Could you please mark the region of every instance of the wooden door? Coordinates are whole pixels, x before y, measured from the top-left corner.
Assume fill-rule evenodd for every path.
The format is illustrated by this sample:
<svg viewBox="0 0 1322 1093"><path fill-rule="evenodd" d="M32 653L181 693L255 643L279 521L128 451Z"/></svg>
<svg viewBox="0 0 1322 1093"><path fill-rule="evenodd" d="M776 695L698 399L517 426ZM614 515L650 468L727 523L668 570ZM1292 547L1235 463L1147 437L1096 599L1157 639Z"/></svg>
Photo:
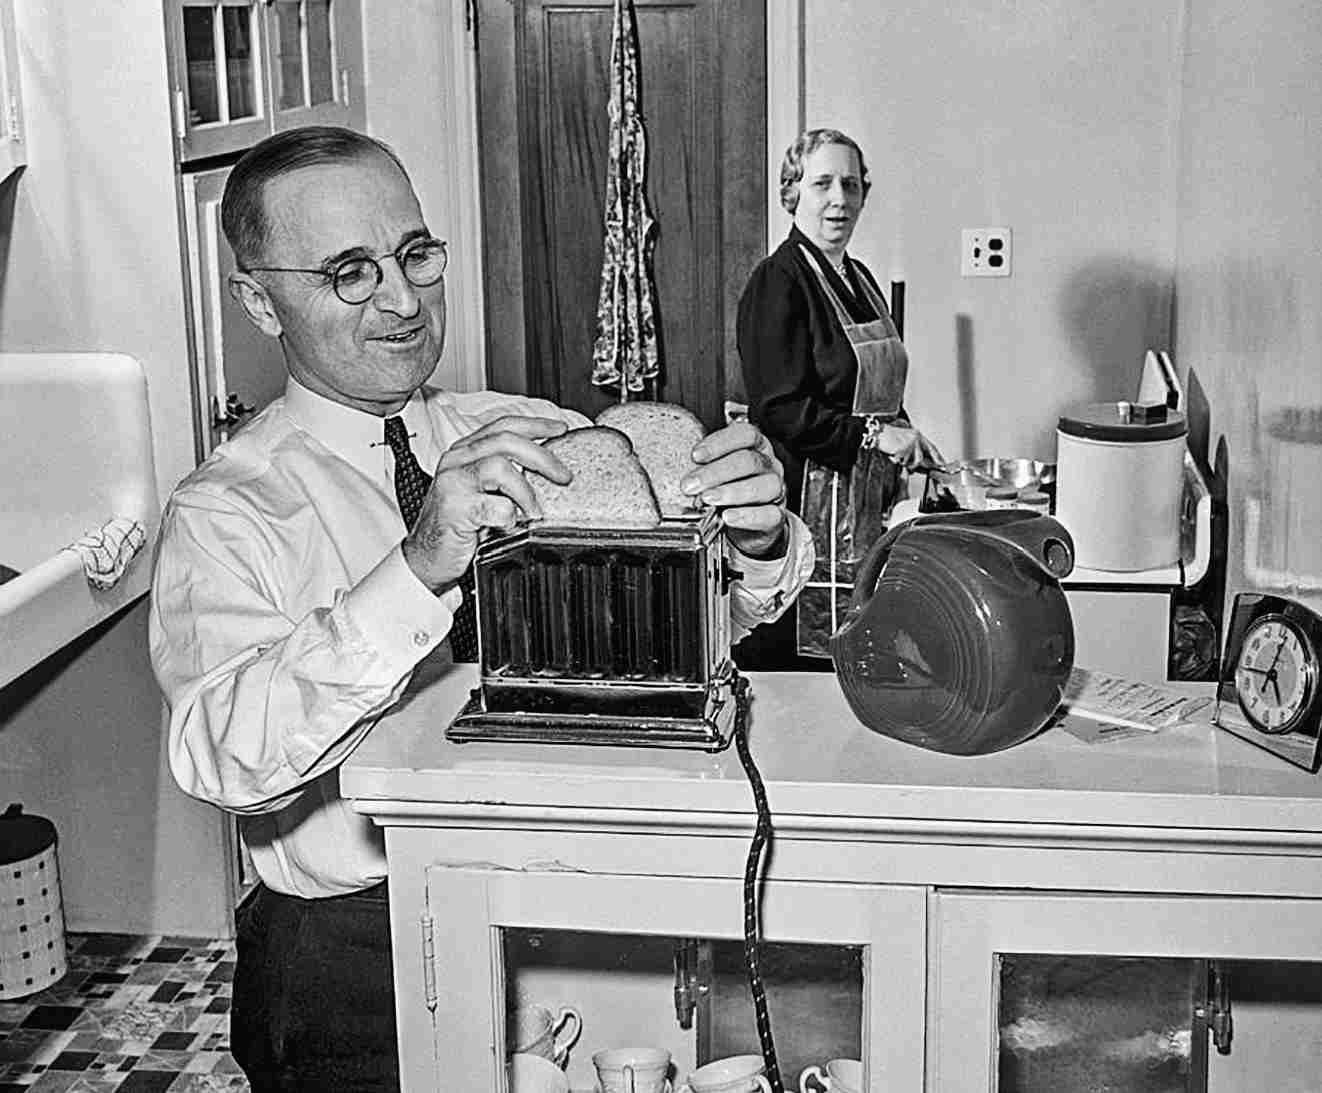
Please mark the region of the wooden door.
<svg viewBox="0 0 1322 1093"><path fill-rule="evenodd" d="M609 71L614 0L479 0L477 33L486 291L488 381L493 388L541 395L593 415L619 396L590 382L603 238L603 199L607 166ZM653 262L663 372L656 397L687 405L711 427L721 423L723 400L742 393L734 336L735 310L745 279L765 250L766 0L635 0L640 54L642 112L647 135L647 193L657 228Z"/></svg>

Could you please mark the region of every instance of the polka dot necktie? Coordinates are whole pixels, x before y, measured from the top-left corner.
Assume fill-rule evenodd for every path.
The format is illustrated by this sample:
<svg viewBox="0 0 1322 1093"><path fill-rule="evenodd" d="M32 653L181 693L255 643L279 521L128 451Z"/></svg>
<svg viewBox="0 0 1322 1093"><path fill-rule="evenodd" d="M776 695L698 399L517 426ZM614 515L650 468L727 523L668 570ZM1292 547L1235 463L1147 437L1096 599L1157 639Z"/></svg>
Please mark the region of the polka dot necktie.
<svg viewBox="0 0 1322 1093"><path fill-rule="evenodd" d="M385 418L385 440L394 455L395 463L394 481L397 501L406 527L411 528L416 521L432 478L420 465L411 448L406 427L399 416ZM473 570L471 564L459 582L464 598L455 615L449 637L454 661L477 661L477 639L473 587Z"/></svg>

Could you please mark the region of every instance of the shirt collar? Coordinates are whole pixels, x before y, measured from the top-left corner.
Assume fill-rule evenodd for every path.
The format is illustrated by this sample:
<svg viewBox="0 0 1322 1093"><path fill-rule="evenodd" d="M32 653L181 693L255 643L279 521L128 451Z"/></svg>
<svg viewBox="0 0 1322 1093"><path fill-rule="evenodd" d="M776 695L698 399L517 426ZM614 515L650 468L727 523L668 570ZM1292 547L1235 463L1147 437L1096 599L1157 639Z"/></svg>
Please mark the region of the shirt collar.
<svg viewBox="0 0 1322 1093"><path fill-rule="evenodd" d="M286 384L285 408L294 423L359 470L373 478L379 478L385 474L388 449L384 444L384 418L337 402L315 392L289 377ZM423 452L418 449L432 446L431 428L420 394L415 391L400 413L410 434L421 435L426 444L414 443L415 452L422 460Z"/></svg>

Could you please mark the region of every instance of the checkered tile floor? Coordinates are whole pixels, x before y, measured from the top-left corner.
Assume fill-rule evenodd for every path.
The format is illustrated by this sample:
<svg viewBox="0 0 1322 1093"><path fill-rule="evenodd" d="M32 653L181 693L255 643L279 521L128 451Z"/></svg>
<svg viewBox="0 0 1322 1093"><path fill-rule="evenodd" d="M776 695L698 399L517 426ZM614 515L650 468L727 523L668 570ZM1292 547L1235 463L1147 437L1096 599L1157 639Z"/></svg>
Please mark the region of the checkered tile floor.
<svg viewBox="0 0 1322 1093"><path fill-rule="evenodd" d="M71 934L66 938L68 971L57 983L34 995L0 1003L0 1093L219 1093L250 1088L229 1052L228 1027L234 964L233 942L181 937L150 937L109 934Z"/></svg>

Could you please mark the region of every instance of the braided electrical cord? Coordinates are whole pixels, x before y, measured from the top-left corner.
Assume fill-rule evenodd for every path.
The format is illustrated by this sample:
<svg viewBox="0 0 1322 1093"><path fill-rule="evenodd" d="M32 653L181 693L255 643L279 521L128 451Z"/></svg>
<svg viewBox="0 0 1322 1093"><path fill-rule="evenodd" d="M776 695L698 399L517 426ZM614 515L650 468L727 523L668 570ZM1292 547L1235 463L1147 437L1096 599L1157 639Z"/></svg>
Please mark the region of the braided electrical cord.
<svg viewBox="0 0 1322 1093"><path fill-rule="evenodd" d="M733 683L736 711L733 733L737 751L750 783L757 809L757 824L746 862L744 885L744 950L760 1045L766 1068L766 1077L773 1093L785 1093L775 1051L769 1012L759 969L759 918L758 885L764 850L772 835L770 812L764 786L750 753L747 740L748 680L738 675Z"/></svg>

